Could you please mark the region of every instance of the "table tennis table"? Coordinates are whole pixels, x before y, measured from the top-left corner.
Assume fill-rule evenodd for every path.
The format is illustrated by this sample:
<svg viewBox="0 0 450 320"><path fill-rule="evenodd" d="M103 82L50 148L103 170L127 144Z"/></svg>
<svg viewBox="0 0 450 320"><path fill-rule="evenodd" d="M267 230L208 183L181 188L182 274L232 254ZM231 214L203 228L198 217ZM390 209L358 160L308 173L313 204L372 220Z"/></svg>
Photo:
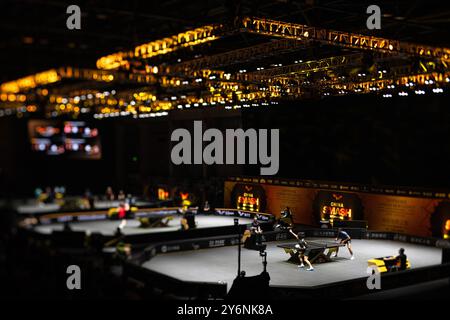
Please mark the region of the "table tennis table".
<svg viewBox="0 0 450 320"><path fill-rule="evenodd" d="M320 263L327 262L331 261L331 255L335 252L337 252L338 248L346 245L336 242L332 241L318 240L310 241L306 240L308 245L307 250L309 251L308 258L311 263ZM300 263L299 256L299 251L295 247L299 242L293 242L291 243L286 243L278 245L278 247L282 248L291 256L287 261L298 264Z"/></svg>
<svg viewBox="0 0 450 320"><path fill-rule="evenodd" d="M144 228L155 228L168 227L171 220L173 220L173 216L171 215L167 215L165 216L156 216L139 217L138 219L140 223L139 227Z"/></svg>

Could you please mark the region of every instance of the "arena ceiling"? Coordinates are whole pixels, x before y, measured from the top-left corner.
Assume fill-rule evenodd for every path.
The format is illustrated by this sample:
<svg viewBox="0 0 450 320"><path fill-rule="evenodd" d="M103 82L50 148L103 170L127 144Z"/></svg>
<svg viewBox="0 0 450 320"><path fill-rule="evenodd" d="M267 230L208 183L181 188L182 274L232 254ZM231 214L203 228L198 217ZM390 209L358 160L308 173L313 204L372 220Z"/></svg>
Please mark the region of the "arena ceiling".
<svg viewBox="0 0 450 320"><path fill-rule="evenodd" d="M382 10L382 29L374 32L367 30L365 24L367 17L366 8L374 1L317 0L285 0L271 1L225 0L113 1L51 1L29 0L2 0L0 6L0 26L3 35L0 40L1 82L56 67L71 65L82 67L94 67L97 57L113 52L128 49L143 43L212 23L221 23L232 20L237 16L252 16L261 17L313 26L417 42L439 46L450 46L450 10L443 10L442 6L446 1L376 1ZM82 11L82 30L70 31L64 26L67 16L65 11L69 4L78 4ZM231 43L223 43L224 49L250 45L256 40L247 35L243 34Z"/></svg>
<svg viewBox="0 0 450 320"><path fill-rule="evenodd" d="M264 105L282 100L364 93L377 93L386 97L408 95L408 90L413 89L412 94L441 93L450 80L449 11L442 8L442 3L430 1L378 1L382 16L381 30L367 30L366 23L368 2L314 0L242 1L78 1L82 14L81 30L67 30L66 25L68 1L2 1L0 26L4 31L0 42L2 65L0 102L6 114L39 112L48 116L67 114L77 117L80 113L114 116L120 115L138 117L166 115L169 110L203 106L222 106L228 109Z"/></svg>

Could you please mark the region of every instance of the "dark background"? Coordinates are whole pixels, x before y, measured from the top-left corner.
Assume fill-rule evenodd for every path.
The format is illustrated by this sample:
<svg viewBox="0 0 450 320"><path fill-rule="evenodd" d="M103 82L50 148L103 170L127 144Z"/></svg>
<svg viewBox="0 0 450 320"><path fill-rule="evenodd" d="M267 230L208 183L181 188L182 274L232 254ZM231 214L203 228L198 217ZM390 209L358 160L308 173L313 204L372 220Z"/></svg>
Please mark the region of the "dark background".
<svg viewBox="0 0 450 320"><path fill-rule="evenodd" d="M168 118L143 120L119 119L94 121L100 130L103 156L101 160L71 160L56 156L46 156L31 151L28 139L26 119L0 118L1 186L5 194L30 195L36 186L65 185L71 192L80 193L88 186L99 193L108 185L140 193L142 185L157 181L191 181L235 175L259 175L259 166L172 165L170 161L170 132L177 127L192 128L194 120L203 120L204 131L207 127L224 128L280 128L280 166L278 177L362 183L367 184L445 188L450 187L450 145L448 125L450 120L449 97L438 95L386 99L375 96L367 95L308 100L282 105L235 111L208 112L200 110L175 111Z"/></svg>

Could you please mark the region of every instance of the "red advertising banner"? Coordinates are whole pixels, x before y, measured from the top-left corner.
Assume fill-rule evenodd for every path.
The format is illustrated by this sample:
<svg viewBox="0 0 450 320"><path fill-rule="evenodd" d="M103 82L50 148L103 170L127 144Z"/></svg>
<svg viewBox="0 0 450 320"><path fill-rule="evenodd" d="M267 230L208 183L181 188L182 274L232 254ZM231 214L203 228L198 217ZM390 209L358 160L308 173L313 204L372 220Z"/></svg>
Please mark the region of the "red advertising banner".
<svg viewBox="0 0 450 320"><path fill-rule="evenodd" d="M450 230L450 201L441 199L422 197L413 197L372 193L368 192L344 192L337 190L326 190L318 188L313 188L249 182L225 181L224 203L226 207L244 209L259 212L271 213L278 217L284 208L289 207L292 213L293 223L318 227L320 220L336 219L341 220L367 220L369 230L388 231L426 237L432 236L442 238L449 238Z"/></svg>

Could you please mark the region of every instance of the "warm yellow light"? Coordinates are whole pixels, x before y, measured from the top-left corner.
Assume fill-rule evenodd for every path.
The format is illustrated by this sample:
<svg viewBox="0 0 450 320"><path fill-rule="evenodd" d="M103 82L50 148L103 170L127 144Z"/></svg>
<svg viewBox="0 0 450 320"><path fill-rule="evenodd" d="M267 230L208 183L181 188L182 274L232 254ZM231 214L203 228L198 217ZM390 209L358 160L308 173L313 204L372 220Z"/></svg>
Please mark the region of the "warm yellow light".
<svg viewBox="0 0 450 320"><path fill-rule="evenodd" d="M218 37L213 34L215 29L221 27L221 25L210 25L198 28L169 37L140 45L130 52L118 52L98 59L96 64L99 69L110 70L117 69L123 66L129 67L129 64L127 58L131 57L138 58L148 58L169 53L184 47L193 46L217 39ZM158 69L152 68L152 73L157 73Z"/></svg>
<svg viewBox="0 0 450 320"><path fill-rule="evenodd" d="M49 70L12 81L4 83L0 86L0 90L4 92L11 93L17 93L23 90L33 89L34 88L41 85L45 85L50 84L56 82L60 80L60 76L56 70L52 69L53 70Z"/></svg>
<svg viewBox="0 0 450 320"><path fill-rule="evenodd" d="M37 109L38 108L34 105L28 105L26 109L27 109L27 112L35 112Z"/></svg>
<svg viewBox="0 0 450 320"><path fill-rule="evenodd" d="M128 64L128 62L124 60L124 58L125 54L121 52L117 53L106 56L99 59L96 63L97 68L107 70L117 69Z"/></svg>

